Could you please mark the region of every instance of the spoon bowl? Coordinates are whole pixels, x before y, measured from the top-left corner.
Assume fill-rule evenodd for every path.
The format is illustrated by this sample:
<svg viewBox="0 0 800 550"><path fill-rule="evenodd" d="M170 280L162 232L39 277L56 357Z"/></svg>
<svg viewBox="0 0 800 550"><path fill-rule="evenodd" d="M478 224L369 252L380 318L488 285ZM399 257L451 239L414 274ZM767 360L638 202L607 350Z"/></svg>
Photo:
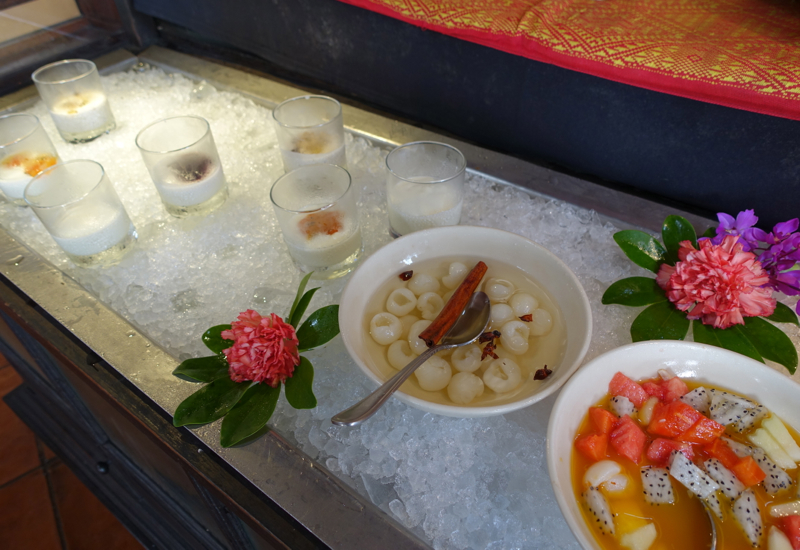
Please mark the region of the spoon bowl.
<svg viewBox="0 0 800 550"><path fill-rule="evenodd" d="M438 351L455 348L472 343L484 333L488 325L491 311L489 297L483 292L476 292L472 296L459 317L450 329L442 338L440 343L429 348L371 394L355 405L339 413L332 418L332 423L338 425L356 425L371 417L414 371Z"/></svg>

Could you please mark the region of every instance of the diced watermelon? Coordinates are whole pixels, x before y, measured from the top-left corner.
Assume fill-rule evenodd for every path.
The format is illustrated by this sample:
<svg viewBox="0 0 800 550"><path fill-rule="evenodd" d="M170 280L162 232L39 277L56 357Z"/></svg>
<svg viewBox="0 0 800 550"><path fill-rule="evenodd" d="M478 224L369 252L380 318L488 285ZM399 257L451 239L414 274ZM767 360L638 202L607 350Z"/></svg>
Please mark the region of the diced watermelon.
<svg viewBox="0 0 800 550"><path fill-rule="evenodd" d="M687 442L681 442L670 439L660 438L656 438L647 449L646 455L648 459L658 465L662 466L667 464L673 450L681 451L691 461L694 457L693 447Z"/></svg>
<svg viewBox="0 0 800 550"><path fill-rule="evenodd" d="M664 381L662 384L665 393L663 399L664 403L670 403L678 399L690 391L689 389L683 380L676 376Z"/></svg>
<svg viewBox="0 0 800 550"><path fill-rule="evenodd" d="M683 433L677 436L678 440L692 443L703 444L710 443L721 436L725 431L725 426L722 425L704 416L702 416L696 423Z"/></svg>
<svg viewBox="0 0 800 550"><path fill-rule="evenodd" d="M620 372L617 372L609 383L609 393L613 396L623 396L628 398L636 407L640 407L649 396L640 385Z"/></svg>
<svg viewBox="0 0 800 550"><path fill-rule="evenodd" d="M665 391L664 387L660 384L651 381L647 381L642 384L642 389L650 396L657 397L660 402L664 400Z"/></svg>
<svg viewBox="0 0 800 550"><path fill-rule="evenodd" d="M628 416L622 416L616 423L610 435L610 443L619 455L629 459L636 464L640 464L647 437L643 430Z"/></svg>
<svg viewBox="0 0 800 550"><path fill-rule="evenodd" d="M672 438L676 437L693 426L703 415L684 402L678 400L665 405L659 403L654 407L652 417L648 427L648 432L655 435L659 435Z"/></svg>
<svg viewBox="0 0 800 550"><path fill-rule="evenodd" d="M607 434L600 434L592 433L578 438L575 442L576 449L590 459L596 462L605 458L607 454L608 436Z"/></svg>
<svg viewBox="0 0 800 550"><path fill-rule="evenodd" d="M617 421L617 417L610 411L601 407L589 407L589 416L592 423L599 433L607 434L611 431L613 424Z"/></svg>
<svg viewBox="0 0 800 550"><path fill-rule="evenodd" d="M738 463L729 468L745 487L749 487L761 482L766 478L766 474L752 456L747 456L740 459Z"/></svg>
<svg viewBox="0 0 800 550"><path fill-rule="evenodd" d="M789 539L792 545L793 550L800 550L800 516L796 515L783 517L780 523L783 531Z"/></svg>
<svg viewBox="0 0 800 550"><path fill-rule="evenodd" d="M702 448L710 457L718 459L726 468L731 469L740 461L740 458L723 439L717 439L706 445Z"/></svg>

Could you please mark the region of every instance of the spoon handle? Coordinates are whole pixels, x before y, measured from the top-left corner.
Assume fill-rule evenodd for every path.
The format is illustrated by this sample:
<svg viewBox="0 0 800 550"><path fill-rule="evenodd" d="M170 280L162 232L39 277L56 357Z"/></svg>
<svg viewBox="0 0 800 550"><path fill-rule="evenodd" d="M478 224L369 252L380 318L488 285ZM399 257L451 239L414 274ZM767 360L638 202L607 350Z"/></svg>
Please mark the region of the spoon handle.
<svg viewBox="0 0 800 550"><path fill-rule="evenodd" d="M372 393L358 403L334 416L331 420L333 424L354 426L371 417L417 368L438 351L451 346L436 345L425 351Z"/></svg>

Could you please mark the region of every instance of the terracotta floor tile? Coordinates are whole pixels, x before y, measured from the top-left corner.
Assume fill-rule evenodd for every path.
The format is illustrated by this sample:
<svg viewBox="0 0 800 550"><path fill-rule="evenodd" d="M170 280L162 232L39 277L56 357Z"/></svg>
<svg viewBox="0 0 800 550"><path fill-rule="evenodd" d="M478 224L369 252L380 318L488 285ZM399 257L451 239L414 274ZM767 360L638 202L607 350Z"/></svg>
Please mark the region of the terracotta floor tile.
<svg viewBox="0 0 800 550"><path fill-rule="evenodd" d="M42 441L37 439L39 445L43 455L45 461L50 461L58 457L47 445L45 445Z"/></svg>
<svg viewBox="0 0 800 550"><path fill-rule="evenodd" d="M0 486L40 466L40 461L35 436L28 428L13 412L4 401L0 400L0 441L2 441L2 452L0 452Z"/></svg>
<svg viewBox="0 0 800 550"><path fill-rule="evenodd" d="M61 546L45 477L41 468L0 489L0 538L3 548L15 549L22 548L49 550L59 550Z"/></svg>
<svg viewBox="0 0 800 550"><path fill-rule="evenodd" d="M50 476L68 550L103 550L107 549L122 550L141 550L142 546L136 540L102 503L97 499L63 463L55 462L50 470Z"/></svg>
<svg viewBox="0 0 800 550"><path fill-rule="evenodd" d="M0 398L3 397L12 390L22 383L22 380L18 373L10 366L0 366ZM4 360L0 354L0 359Z"/></svg>

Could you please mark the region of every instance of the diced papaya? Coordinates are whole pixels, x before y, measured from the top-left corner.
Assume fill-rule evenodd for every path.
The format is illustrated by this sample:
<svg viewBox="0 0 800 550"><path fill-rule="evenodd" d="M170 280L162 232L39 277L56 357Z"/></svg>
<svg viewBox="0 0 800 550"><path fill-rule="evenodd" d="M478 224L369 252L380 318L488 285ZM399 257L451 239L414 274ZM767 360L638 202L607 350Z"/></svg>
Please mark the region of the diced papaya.
<svg viewBox="0 0 800 550"><path fill-rule="evenodd" d="M610 444L618 454L629 459L638 465L641 461L647 437L643 430L627 415L619 419L616 423L610 435Z"/></svg>
<svg viewBox="0 0 800 550"><path fill-rule="evenodd" d="M665 390L663 386L657 383L650 381L642 383L642 387L645 392L650 396L657 397L659 401L663 401L665 393Z"/></svg>
<svg viewBox="0 0 800 550"><path fill-rule="evenodd" d="M694 457L694 452L691 444L687 442L681 442L670 439L660 438L656 438L648 447L646 453L647 458L654 463L660 466L664 466L668 463L670 455L673 450L680 450L691 461Z"/></svg>
<svg viewBox="0 0 800 550"><path fill-rule="evenodd" d="M670 403L678 399L682 396L689 392L689 388L682 379L676 376L667 380L662 383L662 388L664 388L664 394L663 401L666 403Z"/></svg>
<svg viewBox="0 0 800 550"><path fill-rule="evenodd" d="M684 402L678 400L665 405L659 403L654 408L652 417L648 427L648 432L655 435L660 435L666 437L674 438L692 427L703 415Z"/></svg>
<svg viewBox="0 0 800 550"><path fill-rule="evenodd" d="M704 416L702 416L698 421L687 430L681 434L677 436L676 440L700 444L710 443L721 436L725 431L725 426L722 425Z"/></svg>
<svg viewBox="0 0 800 550"><path fill-rule="evenodd" d="M607 455L607 449L609 436L605 434L592 433L578 438L575 442L576 449L589 459L595 461L595 462L604 459Z"/></svg>
<svg viewBox="0 0 800 550"><path fill-rule="evenodd" d="M748 487L758 484L765 479L766 475L752 456L747 456L740 459L739 462L734 465L730 468L742 484Z"/></svg>
<svg viewBox="0 0 800 550"><path fill-rule="evenodd" d="M617 420L617 418L613 413L606 409L601 407L589 407L589 416L592 423L599 433L607 434L611 431L614 424Z"/></svg>
<svg viewBox="0 0 800 550"><path fill-rule="evenodd" d="M710 457L715 458L721 462L726 468L730 469L739 462L740 458L733 451L725 441L721 439L716 439L702 448Z"/></svg>
<svg viewBox="0 0 800 550"><path fill-rule="evenodd" d="M620 372L617 372L609 383L609 393L613 396L623 396L629 399L636 407L640 407L649 396L640 385Z"/></svg>
<svg viewBox="0 0 800 550"><path fill-rule="evenodd" d="M792 546L793 550L800 550L800 516L796 515L788 516L781 519L780 526L789 539Z"/></svg>

